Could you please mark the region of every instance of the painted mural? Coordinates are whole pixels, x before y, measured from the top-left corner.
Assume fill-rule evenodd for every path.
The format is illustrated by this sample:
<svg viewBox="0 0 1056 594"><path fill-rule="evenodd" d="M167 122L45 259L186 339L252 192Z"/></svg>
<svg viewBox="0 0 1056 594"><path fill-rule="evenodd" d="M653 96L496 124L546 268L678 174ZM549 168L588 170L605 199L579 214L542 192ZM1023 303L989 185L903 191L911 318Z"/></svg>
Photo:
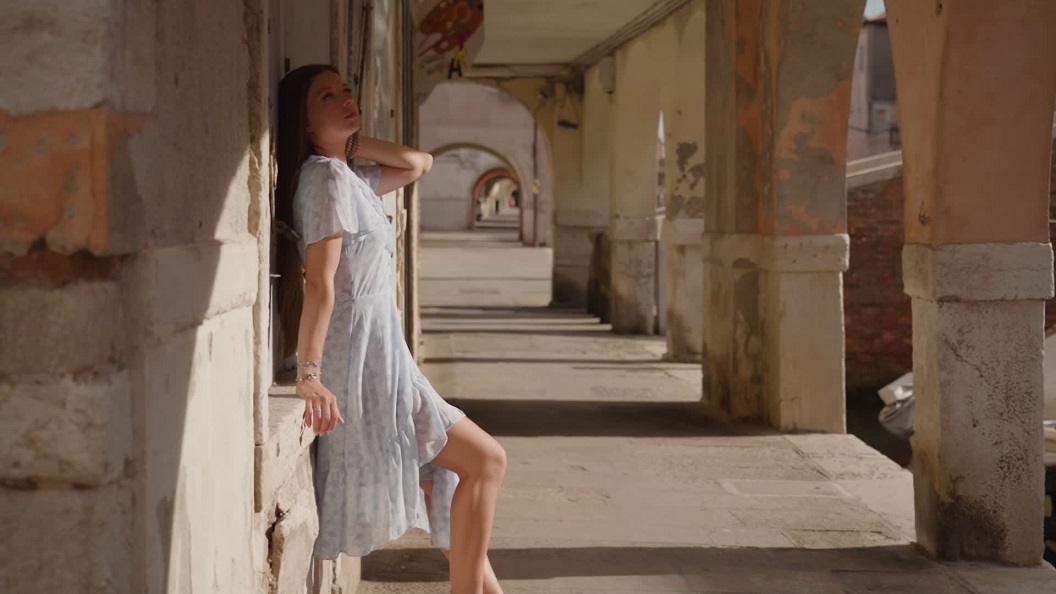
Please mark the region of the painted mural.
<svg viewBox="0 0 1056 594"><path fill-rule="evenodd" d="M483 43L484 6L482 0L419 0L416 4L415 17L416 27L415 36L416 52L416 93L420 101L425 98L435 85L443 81L462 78Z"/></svg>

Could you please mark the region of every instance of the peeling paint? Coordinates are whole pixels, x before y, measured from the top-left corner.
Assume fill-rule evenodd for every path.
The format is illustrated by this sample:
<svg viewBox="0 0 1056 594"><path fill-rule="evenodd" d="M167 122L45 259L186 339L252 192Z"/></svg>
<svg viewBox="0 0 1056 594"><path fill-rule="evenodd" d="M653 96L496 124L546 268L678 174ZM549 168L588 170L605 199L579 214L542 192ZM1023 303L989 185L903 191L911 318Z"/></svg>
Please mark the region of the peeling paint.
<svg viewBox="0 0 1056 594"><path fill-rule="evenodd" d="M77 181L77 178L79 174L79 167L74 166L65 173L65 180L62 189L63 193L71 194L77 192L79 188Z"/></svg>
<svg viewBox="0 0 1056 594"><path fill-rule="evenodd" d="M679 142L676 148L676 160L677 166L680 172L685 172L689 167L689 160L700 151L699 146L697 142Z"/></svg>
<svg viewBox="0 0 1056 594"><path fill-rule="evenodd" d="M824 150L830 157L833 164L840 166L846 166L846 143L851 87L851 81L845 78L832 93L819 97L798 97L790 102L784 126L779 130L775 143L775 154L778 159L794 163L800 160L802 150L806 148L816 148Z"/></svg>

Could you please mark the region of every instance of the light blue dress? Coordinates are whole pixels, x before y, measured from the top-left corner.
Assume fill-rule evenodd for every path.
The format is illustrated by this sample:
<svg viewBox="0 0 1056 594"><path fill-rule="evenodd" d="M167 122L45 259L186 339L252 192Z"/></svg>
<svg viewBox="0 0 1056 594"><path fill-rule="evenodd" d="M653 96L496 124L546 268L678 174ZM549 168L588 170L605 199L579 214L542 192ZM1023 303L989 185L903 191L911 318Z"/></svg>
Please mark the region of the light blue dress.
<svg viewBox="0 0 1056 594"><path fill-rule="evenodd" d="M430 531L434 547L450 547L450 505L458 479L454 473L429 463L447 443L447 431L466 415L443 400L419 370L405 342L395 292L393 261L396 238L375 191L381 178L380 166L349 168L343 160L312 155L302 166L294 201L294 227L302 236L299 248L303 259L307 245L343 232L342 253L334 278L335 302L325 342L321 380L334 393L345 420L332 434L318 437L314 478L320 527L314 555L322 559L335 559L339 553L360 557L400 537L412 526ZM432 515L427 515L419 480L433 480Z"/></svg>

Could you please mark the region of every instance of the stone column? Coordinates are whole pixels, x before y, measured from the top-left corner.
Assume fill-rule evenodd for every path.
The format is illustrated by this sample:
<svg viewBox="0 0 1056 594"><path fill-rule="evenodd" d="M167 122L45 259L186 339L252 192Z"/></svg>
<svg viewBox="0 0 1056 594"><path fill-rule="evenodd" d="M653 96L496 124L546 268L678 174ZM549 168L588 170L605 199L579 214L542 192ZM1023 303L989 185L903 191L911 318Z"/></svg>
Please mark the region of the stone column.
<svg viewBox="0 0 1056 594"><path fill-rule="evenodd" d="M677 15L680 36L677 71L681 73L675 83L674 112L668 116L670 135L667 145L667 188L668 194L663 232L663 240L666 247L667 285L667 318L666 331L668 359L679 361L700 361L703 336L703 319L701 313L703 298L703 269L701 243L704 229L705 171L705 102L706 98L705 61L706 32L704 3L700 1Z"/></svg>
<svg viewBox="0 0 1056 594"><path fill-rule="evenodd" d="M658 244L662 227L658 212L658 184L657 153L659 116L663 105L658 92L663 76L658 70L665 56L659 39L654 34L632 41L616 54L616 84L612 123L612 170L610 235L611 245L612 320L613 330L619 333L652 334L656 329L658 312L657 295Z"/></svg>
<svg viewBox="0 0 1056 594"><path fill-rule="evenodd" d="M585 194L582 189L583 123L579 114L583 114L583 98L559 86L557 90L556 107L549 126L554 168L553 263L552 284L552 306L585 307L587 298L587 288L592 249L592 231L605 225L607 221L599 208L593 208L597 197Z"/></svg>
<svg viewBox="0 0 1056 594"><path fill-rule="evenodd" d="M660 237L661 219L654 215L633 218L625 217L613 217L610 223L611 251L612 311L612 325L615 333L654 334L657 312L656 287L657 243Z"/></svg>
<svg viewBox="0 0 1056 594"><path fill-rule="evenodd" d="M979 0L944 4L940 9L908 0L888 0L903 132L906 193L906 242L903 259L905 290L912 297L916 410L913 464L918 542L930 553L944 559L972 559L1024 566L1040 564L1043 547L1043 393L1044 301L1052 296L1052 256L1047 219L1054 95L1056 91L1056 4L1010 0L998 6Z"/></svg>
<svg viewBox="0 0 1056 594"><path fill-rule="evenodd" d="M863 4L860 0L803 3L778 0L751 4L732 0L718 0L707 5L706 192L704 255L704 403L713 413L730 418L761 420L783 430L843 431L845 427L842 275L847 259L845 188L846 143L851 77Z"/></svg>
<svg viewBox="0 0 1056 594"><path fill-rule="evenodd" d="M557 216L558 225L572 226L577 225L588 234L587 239L590 244L590 258L588 262L588 281L585 299L588 312L597 315L604 324L610 322L608 314L610 306L609 292L611 287L607 275L611 262L607 248L607 235L610 216L612 149L612 101L611 89L603 88L601 80L601 67L593 66L584 73L584 93L582 119L581 203L583 210L562 213Z"/></svg>

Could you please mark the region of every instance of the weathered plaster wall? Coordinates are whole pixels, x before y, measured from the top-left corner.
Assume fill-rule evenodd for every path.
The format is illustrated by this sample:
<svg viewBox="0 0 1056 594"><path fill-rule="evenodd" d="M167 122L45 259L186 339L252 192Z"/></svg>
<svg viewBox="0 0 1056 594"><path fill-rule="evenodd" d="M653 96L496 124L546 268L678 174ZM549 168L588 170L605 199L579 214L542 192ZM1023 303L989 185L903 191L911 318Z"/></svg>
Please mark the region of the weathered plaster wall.
<svg viewBox="0 0 1056 594"><path fill-rule="evenodd" d="M497 88L475 83L455 82L438 85L419 109L420 125L420 148L435 154L452 148L478 148L502 156L520 180L533 180L533 114L511 93L507 93ZM536 217L529 181L524 182L522 220L522 232L525 243L533 243L536 218L539 224L538 242L545 245L551 241L550 221L553 197L553 168L544 130L539 131L537 170L540 182L539 213Z"/></svg>
<svg viewBox="0 0 1056 594"><path fill-rule="evenodd" d="M0 462L4 564L0 581L15 591L161 592L166 591L254 591L260 583L253 558L252 515L256 331L254 306L260 295L260 183L260 129L250 97L259 64L251 62L247 27L260 3L214 3L198 0L179 5L84 1L59 3L19 2L8 8L0 64L6 83L1 92L3 273L7 280L0 292L1 326L22 338L0 345L0 421L7 446ZM50 426L55 439L41 439Z"/></svg>
<svg viewBox="0 0 1056 594"><path fill-rule="evenodd" d="M703 267L701 244L704 229L705 191L705 158L706 46L707 33L705 2L693 2L673 17L679 37L673 109L665 114L670 134L666 140L666 203L663 239L666 253L667 285L666 317L667 357L675 360L699 361L703 342Z"/></svg>
<svg viewBox="0 0 1056 594"><path fill-rule="evenodd" d="M1004 73L995 88L1008 92L1021 87L1023 73L1006 68L1008 59L1020 46L997 52L983 40L969 37L974 34L950 26L950 12L935 13L935 9L901 4L897 8L906 21L890 27L898 72L900 113L904 122L912 121L914 125L903 125L903 154L907 169L928 174L907 176L906 240L910 243L938 245L974 242L1032 240L1046 243L1050 237L1044 197L1048 194L1048 177L1039 177L1031 173L1049 167L1049 126L1041 120L1024 117L1008 120L997 110L982 112L974 102L939 100L941 90L948 89L978 98L972 72L979 70ZM1021 112L1046 113L1051 122L1052 102L1048 93L1039 91L1023 97L1016 109ZM922 52L912 60L898 53L910 40L933 39L937 51ZM1002 217L974 217L975 212L988 212L996 196L1030 196L1034 199L1002 202ZM936 159L954 150L961 154L963 170L988 173L984 176L961 175L962 168L943 167ZM982 18L985 4L974 2L955 13L958 19ZM1001 25L1018 28L1029 23L1012 24L1022 9L1000 10ZM999 146L1010 135L1024 140L1006 147L1001 159L995 159L992 147ZM964 57L951 64L945 61L946 48L956 46ZM1034 69L1049 57L1036 51L1031 60L1021 67ZM972 129L972 142L966 146L961 135L947 131Z"/></svg>
<svg viewBox="0 0 1056 594"><path fill-rule="evenodd" d="M846 147L852 69L864 2L857 0L809 3L774 0L748 3L721 0L707 4L707 193L705 257L704 401L711 408L733 418L758 418L785 429L843 431L844 353L841 275L846 266L845 185ZM798 345L813 344L809 359Z"/></svg>

